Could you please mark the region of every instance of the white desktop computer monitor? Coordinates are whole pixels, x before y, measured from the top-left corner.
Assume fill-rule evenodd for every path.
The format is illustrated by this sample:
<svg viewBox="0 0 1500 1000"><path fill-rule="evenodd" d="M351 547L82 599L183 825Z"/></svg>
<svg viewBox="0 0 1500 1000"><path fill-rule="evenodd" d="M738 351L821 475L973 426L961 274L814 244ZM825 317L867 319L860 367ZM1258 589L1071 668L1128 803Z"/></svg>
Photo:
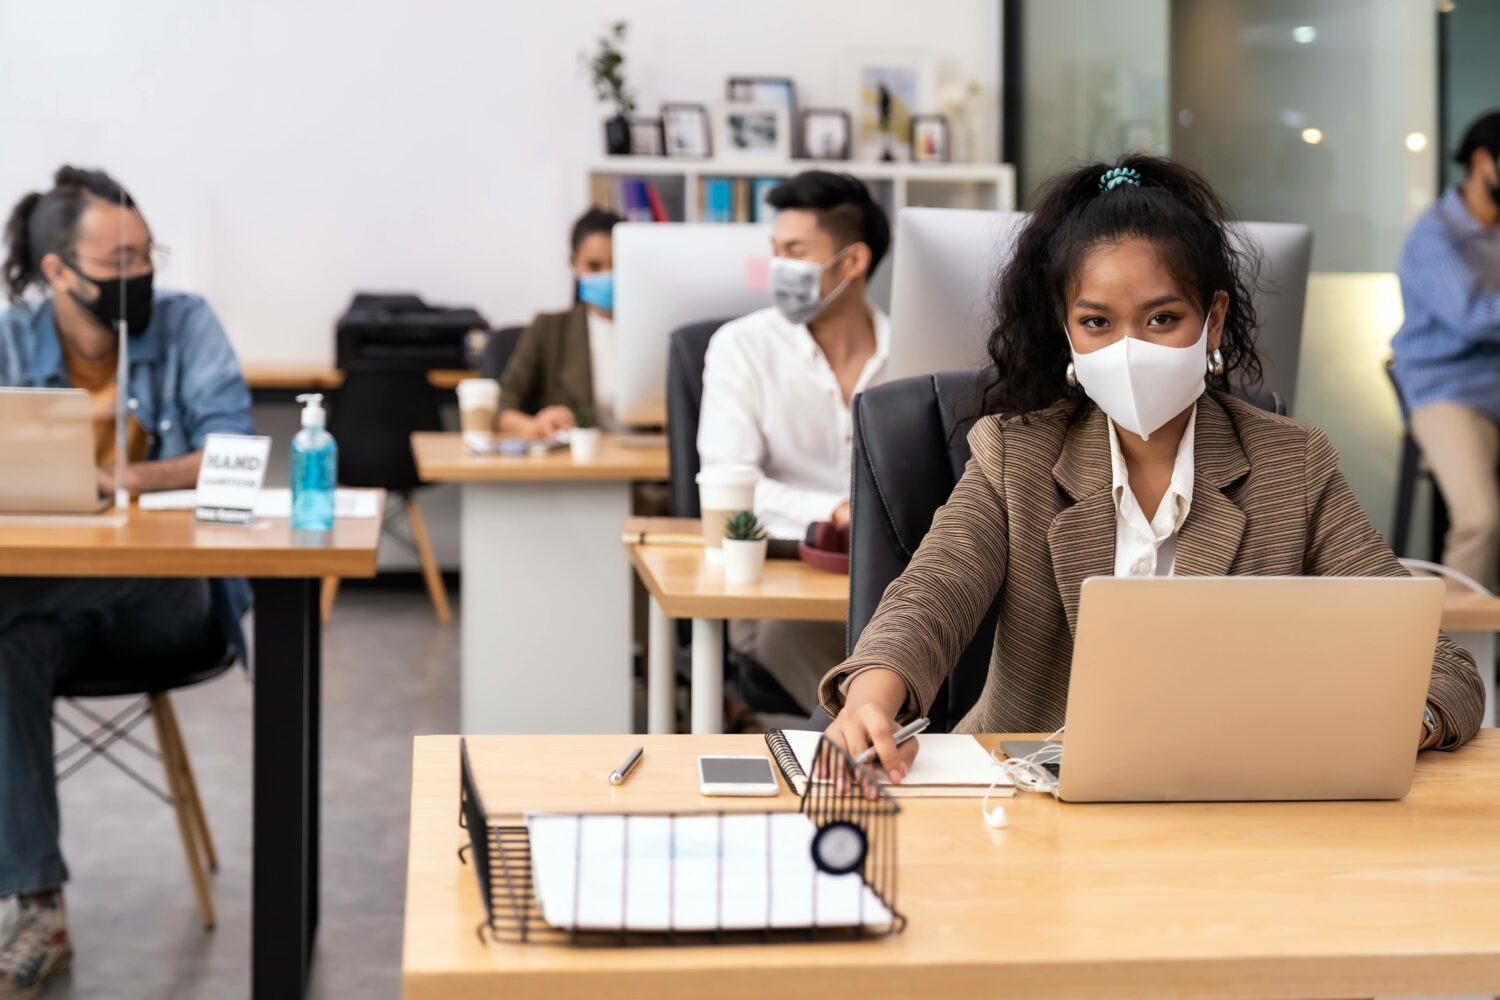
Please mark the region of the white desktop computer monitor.
<svg viewBox="0 0 1500 1000"><path fill-rule="evenodd" d="M991 298L997 273L1011 258L1016 237L1026 217L1023 213L960 209L906 208L899 210L893 247L894 274L891 295L891 341L886 369L887 380L941 371L977 369L987 365L986 342L991 329Z"/></svg>
<svg viewBox="0 0 1500 1000"><path fill-rule="evenodd" d="M981 368L989 363L985 345L993 322L991 299L999 272L1010 259L1025 213L907 207L899 212L894 250L895 270L892 292L892 341L886 377L898 378L940 371ZM1260 287L1252 293L1260 322L1258 341L1264 369L1262 388L1279 393L1291 413L1295 391L1304 304L1312 236L1306 225L1272 223L1244 223L1241 231L1259 249L1264 261Z"/></svg>
<svg viewBox="0 0 1500 1000"><path fill-rule="evenodd" d="M664 423L666 375L669 339L673 331L685 325L709 319L741 316L770 305L769 264L771 253L771 226L750 224L622 223L613 229L614 313L617 358L616 414L625 426L656 426Z"/></svg>

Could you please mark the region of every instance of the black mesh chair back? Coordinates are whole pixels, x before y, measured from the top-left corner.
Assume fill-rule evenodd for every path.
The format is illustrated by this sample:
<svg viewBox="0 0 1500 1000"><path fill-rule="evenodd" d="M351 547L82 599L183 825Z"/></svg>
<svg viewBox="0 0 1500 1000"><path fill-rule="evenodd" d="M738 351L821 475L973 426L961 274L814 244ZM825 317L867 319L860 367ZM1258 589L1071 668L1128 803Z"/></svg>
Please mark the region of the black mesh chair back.
<svg viewBox="0 0 1500 1000"><path fill-rule="evenodd" d="M489 337L481 359L480 370L483 377L499 381L525 330L524 326L509 326L494 330Z"/></svg>
<svg viewBox="0 0 1500 1000"><path fill-rule="evenodd" d="M897 380L868 390L854 399L850 605L846 645L850 652L889 584L904 570L927 533L937 509L946 502L970 458L967 433L979 409L985 375L983 371L940 373ZM976 703L988 674L1000 607L998 598L985 615L928 712L935 731L948 731ZM1278 393L1240 391L1235 394L1269 411L1284 415L1286 409Z"/></svg>
<svg viewBox="0 0 1500 1000"><path fill-rule="evenodd" d="M703 372L706 353L711 338L729 319L711 319L683 326L672 333L669 341L667 377L667 425L672 515L697 518L700 514L696 476L700 468L697 440L703 391Z"/></svg>
<svg viewBox="0 0 1500 1000"><path fill-rule="evenodd" d="M381 488L400 493L410 492L421 485L410 444L411 433L442 430L437 392L428 381L426 371L394 362L358 362L347 366L343 384L329 406L329 430L338 444L338 474L340 486Z"/></svg>

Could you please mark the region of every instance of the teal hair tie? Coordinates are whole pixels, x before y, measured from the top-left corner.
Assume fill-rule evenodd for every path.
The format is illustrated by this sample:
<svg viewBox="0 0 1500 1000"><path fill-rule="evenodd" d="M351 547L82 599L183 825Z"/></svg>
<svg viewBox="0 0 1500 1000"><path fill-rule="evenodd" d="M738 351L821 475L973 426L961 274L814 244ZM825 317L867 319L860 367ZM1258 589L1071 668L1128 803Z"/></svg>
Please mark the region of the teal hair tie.
<svg viewBox="0 0 1500 1000"><path fill-rule="evenodd" d="M1110 191L1119 186L1126 185L1139 187L1141 183L1141 175L1135 169L1127 167L1120 167L1110 169L1100 176L1099 189L1101 193Z"/></svg>

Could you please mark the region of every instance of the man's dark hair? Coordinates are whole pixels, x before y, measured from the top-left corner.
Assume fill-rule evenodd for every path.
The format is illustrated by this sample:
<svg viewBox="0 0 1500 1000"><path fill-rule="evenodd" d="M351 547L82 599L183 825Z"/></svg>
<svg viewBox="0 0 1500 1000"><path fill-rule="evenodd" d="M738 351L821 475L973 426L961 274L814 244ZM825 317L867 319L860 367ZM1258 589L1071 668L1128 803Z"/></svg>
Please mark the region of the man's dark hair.
<svg viewBox="0 0 1500 1000"><path fill-rule="evenodd" d="M874 200L865 184L850 175L815 170L801 173L779 184L767 194L767 203L778 210L791 209L807 210L816 213L819 227L846 246L856 242L863 242L870 249L871 261L866 279L871 277L889 249L891 241L889 221L884 209Z"/></svg>
<svg viewBox="0 0 1500 1000"><path fill-rule="evenodd" d="M7 249L3 270L7 294L12 302L19 302L30 285L41 283L40 262L48 253L72 254L78 235L78 223L90 201L95 199L133 209L135 205L127 191L104 171L64 165L56 171L51 191L27 193L15 206L5 226L4 237Z"/></svg>
<svg viewBox="0 0 1500 1000"><path fill-rule="evenodd" d="M1500 108L1485 113L1470 124L1454 156L1455 161L1467 169L1470 168L1473 153L1480 148L1487 149L1495 158L1500 159Z"/></svg>
<svg viewBox="0 0 1500 1000"><path fill-rule="evenodd" d="M575 223L571 231L570 248L575 254L584 240L591 235L600 234L609 235L615 225L623 221L622 217L613 212L597 207L590 207Z"/></svg>

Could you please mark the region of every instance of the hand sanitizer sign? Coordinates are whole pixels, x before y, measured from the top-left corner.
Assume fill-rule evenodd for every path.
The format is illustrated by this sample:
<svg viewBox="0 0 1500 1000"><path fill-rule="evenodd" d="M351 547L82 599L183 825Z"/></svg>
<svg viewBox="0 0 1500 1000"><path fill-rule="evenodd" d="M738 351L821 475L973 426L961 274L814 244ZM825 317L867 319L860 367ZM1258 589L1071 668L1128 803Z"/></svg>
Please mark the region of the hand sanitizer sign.
<svg viewBox="0 0 1500 1000"><path fill-rule="evenodd" d="M210 434L206 439L196 492L196 518L201 521L246 524L252 522L255 504L264 480L271 444L270 437Z"/></svg>

